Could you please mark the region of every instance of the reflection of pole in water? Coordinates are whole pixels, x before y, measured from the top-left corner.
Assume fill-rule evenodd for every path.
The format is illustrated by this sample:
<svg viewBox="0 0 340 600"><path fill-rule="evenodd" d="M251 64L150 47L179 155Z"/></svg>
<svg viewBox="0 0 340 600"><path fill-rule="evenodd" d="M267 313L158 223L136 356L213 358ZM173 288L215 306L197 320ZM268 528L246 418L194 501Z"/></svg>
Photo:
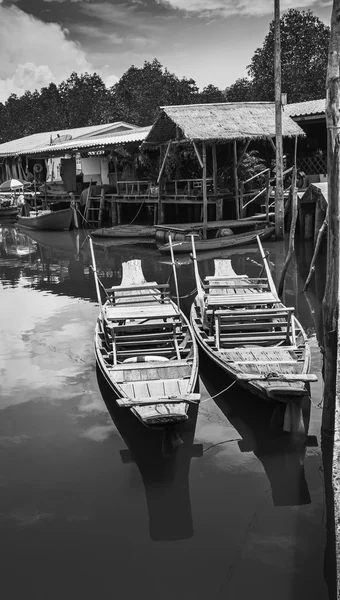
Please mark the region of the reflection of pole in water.
<svg viewBox="0 0 340 600"><path fill-rule="evenodd" d="M112 419L128 449L120 450L121 458L124 464L136 464L140 472L144 484L149 517L149 528L151 540L160 541L167 541L190 538L193 534L193 528L189 484L190 458L203 456L203 444L193 444L198 408L192 405L189 410L189 419L173 428L154 429L145 427L129 410L118 407L111 389L97 368L97 375L99 387Z"/></svg>

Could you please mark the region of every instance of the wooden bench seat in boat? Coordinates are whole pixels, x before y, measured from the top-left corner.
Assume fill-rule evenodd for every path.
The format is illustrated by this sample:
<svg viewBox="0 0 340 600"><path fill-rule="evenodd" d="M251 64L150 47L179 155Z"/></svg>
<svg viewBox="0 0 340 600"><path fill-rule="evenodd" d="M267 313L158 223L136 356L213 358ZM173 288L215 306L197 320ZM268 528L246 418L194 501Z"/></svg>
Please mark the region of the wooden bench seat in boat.
<svg viewBox="0 0 340 600"><path fill-rule="evenodd" d="M291 316L295 309L291 307L281 307L283 308L255 310L247 309L238 311L234 310L216 310L214 314L215 344L218 349L225 345L234 346L239 343L243 344L270 344L279 342L296 343L294 321Z"/></svg>
<svg viewBox="0 0 340 600"><path fill-rule="evenodd" d="M209 294L207 297L207 310L215 306L246 306L250 304L254 305L269 304L275 304L279 303L279 299L270 292L246 294L225 294L221 295L215 294Z"/></svg>
<svg viewBox="0 0 340 600"><path fill-rule="evenodd" d="M105 291L109 298L110 303L114 305L119 304L136 304L140 305L142 303L170 303L170 291L169 284L159 284L155 283L149 283L129 286L129 287L114 286L110 288L106 288Z"/></svg>
<svg viewBox="0 0 340 600"><path fill-rule="evenodd" d="M172 304L161 304L157 303L153 306L148 305L144 306L133 305L133 306L128 305L120 306L118 302L116 305L105 305L105 310L107 321L120 321L128 319L155 319L160 318L164 319L175 318L179 319L180 315L178 309Z"/></svg>

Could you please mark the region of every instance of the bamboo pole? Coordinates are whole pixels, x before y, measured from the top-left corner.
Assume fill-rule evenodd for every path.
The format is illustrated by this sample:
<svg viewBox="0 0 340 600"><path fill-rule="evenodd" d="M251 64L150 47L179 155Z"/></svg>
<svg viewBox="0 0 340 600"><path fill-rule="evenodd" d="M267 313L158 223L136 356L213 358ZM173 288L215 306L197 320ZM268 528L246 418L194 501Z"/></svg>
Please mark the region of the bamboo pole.
<svg viewBox="0 0 340 600"><path fill-rule="evenodd" d="M171 233L169 233L169 237L168 237L170 249L173 271L175 286L177 302L178 308L180 308L180 304L179 293L177 277L176 265L175 261L173 248L172 243Z"/></svg>
<svg viewBox="0 0 340 600"><path fill-rule="evenodd" d="M321 244L322 239L324 234L327 230L328 218L328 209L326 215L324 221L319 230L317 237L315 248L310 266L309 272L303 289L304 293L308 287L312 277L315 271L315 265L317 257Z"/></svg>
<svg viewBox="0 0 340 600"><path fill-rule="evenodd" d="M282 130L282 109L281 86L281 55L280 32L280 0L274 0L274 17L275 39L274 75L275 79L275 104L276 158L276 180L275 203L275 229L277 239L283 239L284 233L284 202L283 179L283 153Z"/></svg>
<svg viewBox="0 0 340 600"><path fill-rule="evenodd" d="M333 435L336 404L338 400L337 395L338 363L338 324L339 302L339 274L340 218L339 201L340 193L339 142L340 120L339 112L340 104L340 73L339 69L340 59L340 0L334 0L331 21L331 29L328 60L327 82L326 89L327 159L328 185L328 223L326 279L325 292L322 305L324 332L324 389L322 426L323 430Z"/></svg>
<svg viewBox="0 0 340 600"><path fill-rule="evenodd" d="M297 201L297 189L296 185L297 173L297 168L296 164L297 160L297 136L295 137L294 160L294 164L292 182L291 188L292 200L292 215L290 231L289 244L288 252L285 260L280 279L278 287L278 292L279 296L282 296L284 285L285 276L290 262L293 256L295 248L295 234L297 218L298 214Z"/></svg>
<svg viewBox="0 0 340 600"><path fill-rule="evenodd" d="M207 239L207 225L208 215L207 192L207 166L206 147L206 143L202 141L202 151L203 173L203 183L202 181L203 187L203 239Z"/></svg>
<svg viewBox="0 0 340 600"><path fill-rule="evenodd" d="M234 159L233 166L234 179L235 191L235 196L236 214L236 218L239 219L240 217L239 196L239 188L238 173L237 168L238 164L237 153L237 142L238 141L234 140L233 145L233 155Z"/></svg>

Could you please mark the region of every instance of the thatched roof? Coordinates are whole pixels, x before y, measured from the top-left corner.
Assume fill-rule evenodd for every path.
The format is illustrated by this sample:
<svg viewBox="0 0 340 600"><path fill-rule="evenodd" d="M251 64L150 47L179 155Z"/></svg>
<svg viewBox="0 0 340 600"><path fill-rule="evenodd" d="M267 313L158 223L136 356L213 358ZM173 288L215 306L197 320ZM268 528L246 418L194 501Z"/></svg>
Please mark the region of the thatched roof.
<svg viewBox="0 0 340 600"><path fill-rule="evenodd" d="M275 134L275 104L267 102L246 102L244 103L224 103L170 106L161 107L161 111L158 117L145 141L148 144L160 144L176 138L176 126L177 128L177 138L193 141L210 141L223 142L237 140L274 138ZM303 136L304 132L287 114L283 113L282 127L284 136Z"/></svg>

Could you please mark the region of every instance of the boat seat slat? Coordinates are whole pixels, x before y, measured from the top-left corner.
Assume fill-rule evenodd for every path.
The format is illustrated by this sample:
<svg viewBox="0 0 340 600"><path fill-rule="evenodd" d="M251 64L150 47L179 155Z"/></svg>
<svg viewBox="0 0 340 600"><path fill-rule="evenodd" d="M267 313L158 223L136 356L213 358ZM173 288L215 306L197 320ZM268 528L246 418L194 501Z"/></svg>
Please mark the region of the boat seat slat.
<svg viewBox="0 0 340 600"><path fill-rule="evenodd" d="M281 373L277 376L269 374L253 373L237 373L237 379L245 381L259 380L260 381L299 381L304 382L315 381L319 380L315 374L309 374L303 373L299 374L291 373Z"/></svg>
<svg viewBox="0 0 340 600"><path fill-rule="evenodd" d="M149 289L157 291L162 289L165 290L169 289L169 284L159 284L155 282L156 283L148 283L136 285L132 285L127 287L115 286L113 286L109 288L104 288L107 293L119 292L123 292L128 291L126 292L141 290L145 290Z"/></svg>
<svg viewBox="0 0 340 600"><path fill-rule="evenodd" d="M167 361L151 361L135 363L121 363L113 366L109 368L109 371L134 370L139 369L150 369L165 368L180 367L189 365L191 367L192 363L187 360L169 360Z"/></svg>
<svg viewBox="0 0 340 600"><path fill-rule="evenodd" d="M187 394L183 394L176 396L153 397L151 396L142 398L142 397L133 400L129 398L117 398L117 404L122 407L129 408L139 406L148 405L167 404L190 403L197 404L200 400L200 394L192 393Z"/></svg>
<svg viewBox="0 0 340 600"><path fill-rule="evenodd" d="M168 304L153 306L145 305L147 306L124 306L120 307L119 304L113 306L105 306L107 320L145 319L170 318L180 318L180 315L178 311L172 304Z"/></svg>
<svg viewBox="0 0 340 600"><path fill-rule="evenodd" d="M217 310L213 314L218 315L225 317L229 317L233 319L238 318L245 318L249 316L271 316L277 317L279 315L286 315L295 311L294 307L283 307L279 308L257 309L244 309L238 312L234 310L223 309Z"/></svg>
<svg viewBox="0 0 340 600"><path fill-rule="evenodd" d="M144 337L144 331L149 331L151 330L155 332L155 335L159 335L163 333L163 329L165 334L167 330L173 330L174 325L179 326L180 322L171 320L158 322L136 323L126 323L122 325L111 323L108 325L110 330L114 330L116 333L123 332L128 331L126 332L136 331L140 332Z"/></svg>

